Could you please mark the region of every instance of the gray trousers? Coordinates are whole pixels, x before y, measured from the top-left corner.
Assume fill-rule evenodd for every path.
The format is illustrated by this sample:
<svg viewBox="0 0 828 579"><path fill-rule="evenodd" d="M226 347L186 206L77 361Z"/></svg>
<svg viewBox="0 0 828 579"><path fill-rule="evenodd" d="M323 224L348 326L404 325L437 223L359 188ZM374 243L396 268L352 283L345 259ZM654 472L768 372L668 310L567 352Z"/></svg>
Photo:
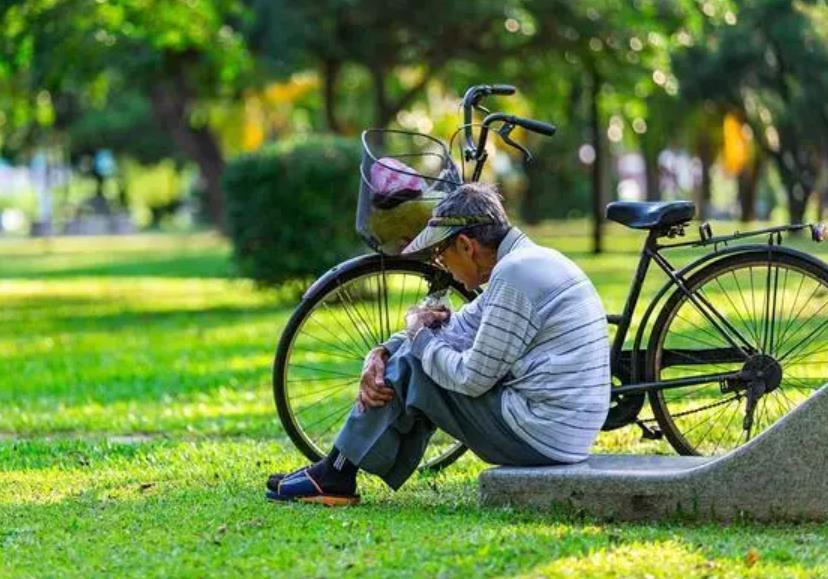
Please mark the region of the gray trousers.
<svg viewBox="0 0 828 579"><path fill-rule="evenodd" d="M411 476L418 466L437 426L460 441L487 463L501 465L529 466L560 464L543 455L517 436L504 421L501 410L502 384L498 384L479 397L473 397L442 388L424 372L420 360L410 354L406 343L387 361L385 377L387 384L395 390L396 396L384 406L360 411L356 403L333 445L350 461L364 471L377 475L392 489L397 490Z"/></svg>

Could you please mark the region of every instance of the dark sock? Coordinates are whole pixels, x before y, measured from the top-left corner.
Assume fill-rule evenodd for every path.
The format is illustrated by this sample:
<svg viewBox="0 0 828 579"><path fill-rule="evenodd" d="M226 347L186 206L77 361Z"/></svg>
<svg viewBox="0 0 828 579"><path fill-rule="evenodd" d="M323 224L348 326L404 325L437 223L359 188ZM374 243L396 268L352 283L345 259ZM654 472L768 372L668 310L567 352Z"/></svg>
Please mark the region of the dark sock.
<svg viewBox="0 0 828 579"><path fill-rule="evenodd" d="M359 468L350 461L334 446L330 454L310 467L308 471L312 478L317 481L324 491L333 493L348 494L354 494L356 487L356 475Z"/></svg>

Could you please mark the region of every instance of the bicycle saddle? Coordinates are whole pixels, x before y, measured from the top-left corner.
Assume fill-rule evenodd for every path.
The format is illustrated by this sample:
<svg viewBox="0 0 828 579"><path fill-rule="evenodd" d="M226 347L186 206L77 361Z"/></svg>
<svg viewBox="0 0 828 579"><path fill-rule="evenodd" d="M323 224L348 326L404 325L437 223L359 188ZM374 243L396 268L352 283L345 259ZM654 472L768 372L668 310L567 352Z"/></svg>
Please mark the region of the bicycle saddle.
<svg viewBox="0 0 828 579"><path fill-rule="evenodd" d="M607 205L605 215L607 219L617 222L632 228L641 229L649 229L657 227L673 225L691 220L695 214L695 204L691 201L682 200L680 201L656 202L622 201L611 202Z"/></svg>

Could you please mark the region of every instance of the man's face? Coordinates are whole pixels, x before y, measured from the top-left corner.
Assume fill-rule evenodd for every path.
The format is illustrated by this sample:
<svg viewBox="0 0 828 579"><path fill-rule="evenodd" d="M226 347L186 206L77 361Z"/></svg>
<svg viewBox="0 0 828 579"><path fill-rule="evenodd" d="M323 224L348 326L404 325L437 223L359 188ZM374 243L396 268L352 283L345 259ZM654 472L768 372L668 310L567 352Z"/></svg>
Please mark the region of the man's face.
<svg viewBox="0 0 828 579"><path fill-rule="evenodd" d="M455 280L463 284L467 290L472 291L489 279L490 268L481 268L482 247L479 242L461 233L451 242L447 248L436 257L436 261L448 271Z"/></svg>

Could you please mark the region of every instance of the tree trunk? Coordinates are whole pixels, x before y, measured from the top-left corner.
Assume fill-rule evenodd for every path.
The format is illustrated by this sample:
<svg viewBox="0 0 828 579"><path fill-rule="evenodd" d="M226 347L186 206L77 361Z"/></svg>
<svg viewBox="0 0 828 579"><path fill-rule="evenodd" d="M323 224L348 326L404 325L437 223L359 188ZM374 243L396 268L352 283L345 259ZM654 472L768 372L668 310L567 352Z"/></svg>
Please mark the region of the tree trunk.
<svg viewBox="0 0 828 579"><path fill-rule="evenodd" d="M704 127L701 132L698 144L698 154L701 164L701 184L698 192L697 205L697 216L699 220L704 221L708 219L710 214L710 206L712 189L710 173L714 158L713 151L713 146L707 131Z"/></svg>
<svg viewBox="0 0 828 579"><path fill-rule="evenodd" d="M756 197L759 179L762 167L761 157L756 154L752 163L745 167L738 178L738 195L741 212L740 218L743 223L747 223L756 220Z"/></svg>
<svg viewBox="0 0 828 579"><path fill-rule="evenodd" d="M341 62L337 60L328 58L323 61L323 76L324 90L323 94L325 117L327 126L330 131L336 133L341 133L341 126L336 115L336 101L337 83L341 67Z"/></svg>
<svg viewBox="0 0 828 579"><path fill-rule="evenodd" d="M423 91L430 80L441 65L439 61L431 63L416 83L394 99L389 95L385 83L388 69L376 65L370 69L373 80L375 99L375 126L380 129L388 126L394 119L398 112L409 106L417 96Z"/></svg>
<svg viewBox="0 0 828 579"><path fill-rule="evenodd" d="M828 165L825 164L828 160L823 154L820 158L818 176L815 182L814 193L817 197L817 221L822 223L826 208L826 202L828 202Z"/></svg>
<svg viewBox="0 0 828 579"><path fill-rule="evenodd" d="M378 128L383 128L390 122L391 118L390 106L385 84L385 73L381 68L377 67L371 69L374 87L374 110L375 126Z"/></svg>
<svg viewBox="0 0 828 579"><path fill-rule="evenodd" d="M644 163L645 171L646 188L645 199L648 201L661 201L661 196L659 178L660 174L658 156L658 148L655 144L651 142L653 140L649 133L643 133L640 138L641 151Z"/></svg>
<svg viewBox="0 0 828 579"><path fill-rule="evenodd" d="M602 253L603 247L602 227L604 207L604 197L603 193L605 153L599 109L599 97L601 82L599 74L593 69L590 73L591 79L589 97L591 138L595 153L595 157L592 167L592 210L593 230L592 234L593 248L593 253L597 254Z"/></svg>
<svg viewBox="0 0 828 579"><path fill-rule="evenodd" d="M794 224L803 222L804 214L808 196L806 191L797 176L795 170L787 166L782 155L776 157L780 176L785 187L787 194L789 214L789 221ZM792 232L795 236L798 232Z"/></svg>
<svg viewBox="0 0 828 579"><path fill-rule="evenodd" d="M199 167L206 189L207 212L211 221L221 233L226 231L226 220L224 204L224 194L221 184L224 162L216 140L207 127L193 127L189 122L189 106L194 99L185 79L179 74L155 84L149 92L153 110L162 127L166 127L173 140Z"/></svg>

